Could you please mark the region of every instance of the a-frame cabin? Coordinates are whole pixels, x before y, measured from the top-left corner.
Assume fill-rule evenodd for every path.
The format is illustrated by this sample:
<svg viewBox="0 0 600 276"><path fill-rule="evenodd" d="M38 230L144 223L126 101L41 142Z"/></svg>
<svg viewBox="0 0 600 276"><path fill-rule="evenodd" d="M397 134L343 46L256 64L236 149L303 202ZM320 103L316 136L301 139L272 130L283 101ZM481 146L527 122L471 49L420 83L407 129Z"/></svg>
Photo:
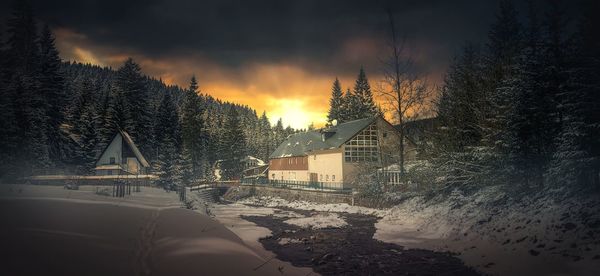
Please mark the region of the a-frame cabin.
<svg viewBox="0 0 600 276"><path fill-rule="evenodd" d="M133 141L128 133L122 130L119 130L108 145L102 152L98 160L97 160L95 169L96 175L146 175L150 165Z"/></svg>

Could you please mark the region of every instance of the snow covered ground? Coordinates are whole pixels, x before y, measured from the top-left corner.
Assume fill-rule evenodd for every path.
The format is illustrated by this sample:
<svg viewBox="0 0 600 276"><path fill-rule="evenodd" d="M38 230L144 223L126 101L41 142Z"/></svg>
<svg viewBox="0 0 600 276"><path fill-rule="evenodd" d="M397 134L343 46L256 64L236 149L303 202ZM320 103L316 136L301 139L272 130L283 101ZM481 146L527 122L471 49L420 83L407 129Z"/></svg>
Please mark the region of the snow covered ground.
<svg viewBox="0 0 600 276"><path fill-rule="evenodd" d="M143 208L181 208L182 204L179 200L178 195L174 192L166 192L162 189L150 187L141 187L141 192L132 192L131 194L121 198L111 196L112 191L110 186L100 186L86 185L80 186L78 190L71 190L65 189L61 186L43 185L19 185L5 184L0 186L0 198L20 198L66 200L93 203L107 203L125 206L133 206Z"/></svg>
<svg viewBox="0 0 600 276"><path fill-rule="evenodd" d="M306 217L293 218L283 221L288 224L294 225L305 228L319 229L330 228L339 228L347 226L347 222L338 215L334 213L330 213L326 214L319 214L314 216Z"/></svg>
<svg viewBox="0 0 600 276"><path fill-rule="evenodd" d="M506 275L514 274L545 275L600 275L600 201L593 197L560 197L560 192L550 192L513 201L500 187L487 187L470 196L455 192L448 197L426 201L423 197L415 197L389 210L388 214L376 224L375 238L407 246L461 253L461 258L467 263L486 273Z"/></svg>
<svg viewBox="0 0 600 276"><path fill-rule="evenodd" d="M363 214L381 217L387 214L387 210L382 210L358 206L352 206L345 203L325 204L321 204L305 201L290 201L277 197L250 197L239 201L238 203L250 205L255 205L274 208L281 207L303 210L325 212L342 212L356 214Z"/></svg>
<svg viewBox="0 0 600 276"><path fill-rule="evenodd" d="M1 261L3 272L8 275L164 275L281 275L283 270L288 275L307 275L312 271L306 268L296 271L282 266L280 261L255 249L220 223L203 214L182 208L177 195L156 188L142 187L142 191L122 198L100 195L95 191L106 187L81 186L79 190L67 190L60 186L24 185L0 185L0 226Z"/></svg>
<svg viewBox="0 0 600 276"><path fill-rule="evenodd" d="M280 207L328 212L343 212L375 215L381 218L375 226L377 230L373 237L385 242L395 243L406 247L455 252L467 264L483 272L495 275L600 275L600 200L595 197L576 197L560 196L560 191L550 191L534 196L526 196L517 200L510 197L499 187L487 187L472 195L465 195L457 191L446 197L441 196L427 200L422 196L413 197L392 208L382 210L341 204L320 204L301 201L289 202L280 198L268 197L248 198L238 202L244 204L264 206L275 208ZM323 222L338 223L336 217L322 215L317 218L298 218L287 220L294 222Z"/></svg>

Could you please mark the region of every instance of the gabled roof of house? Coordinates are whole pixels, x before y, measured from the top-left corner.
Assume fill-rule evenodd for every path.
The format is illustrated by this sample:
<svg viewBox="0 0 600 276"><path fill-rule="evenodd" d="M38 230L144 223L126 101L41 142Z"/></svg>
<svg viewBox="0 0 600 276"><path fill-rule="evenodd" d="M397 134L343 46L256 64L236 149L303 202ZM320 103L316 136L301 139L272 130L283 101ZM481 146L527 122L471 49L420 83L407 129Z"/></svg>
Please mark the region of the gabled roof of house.
<svg viewBox="0 0 600 276"><path fill-rule="evenodd" d="M142 166L147 167L149 167L149 163L141 153L137 146L135 144L132 139L128 133L122 130L118 130L122 136L124 140L130 148Z"/></svg>
<svg viewBox="0 0 600 276"><path fill-rule="evenodd" d="M311 151L338 148L376 120L379 117L372 117L346 122L333 127L316 131L309 131L290 135L287 140L282 143L270 156L270 158L276 158L296 156L305 156ZM323 142L323 136L321 135L329 133L332 135L327 137Z"/></svg>
<svg viewBox="0 0 600 276"><path fill-rule="evenodd" d="M262 160L253 156L247 155L249 156L244 157L241 161L245 162L249 160L255 160L257 161L257 165L265 165L266 163Z"/></svg>
<svg viewBox="0 0 600 276"><path fill-rule="evenodd" d="M120 134L125 142L129 147L136 157L142 166L146 167L150 166L148 162L137 147L128 133L120 129L119 128L118 133L115 134L111 140L102 151L98 156L98 159L103 155L108 148L109 146L115 138L117 134Z"/></svg>

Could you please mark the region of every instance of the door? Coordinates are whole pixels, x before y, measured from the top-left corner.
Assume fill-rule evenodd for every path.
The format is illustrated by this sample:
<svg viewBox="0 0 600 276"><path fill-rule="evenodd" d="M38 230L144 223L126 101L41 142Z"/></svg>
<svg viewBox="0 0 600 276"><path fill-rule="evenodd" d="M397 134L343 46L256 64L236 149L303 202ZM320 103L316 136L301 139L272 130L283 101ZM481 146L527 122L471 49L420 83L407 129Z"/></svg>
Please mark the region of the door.
<svg viewBox="0 0 600 276"><path fill-rule="evenodd" d="M318 177L317 173L310 173L310 182L318 182Z"/></svg>
<svg viewBox="0 0 600 276"><path fill-rule="evenodd" d="M136 159L134 158L127 158L127 167L128 171L132 174L137 174L139 170L139 165Z"/></svg>

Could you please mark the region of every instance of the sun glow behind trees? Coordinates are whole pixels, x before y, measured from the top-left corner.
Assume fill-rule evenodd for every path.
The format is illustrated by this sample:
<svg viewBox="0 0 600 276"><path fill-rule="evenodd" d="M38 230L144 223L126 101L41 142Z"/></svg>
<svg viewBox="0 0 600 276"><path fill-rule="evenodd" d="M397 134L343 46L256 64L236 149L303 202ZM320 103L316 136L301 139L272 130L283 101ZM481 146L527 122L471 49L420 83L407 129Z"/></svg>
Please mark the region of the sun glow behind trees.
<svg viewBox="0 0 600 276"><path fill-rule="evenodd" d="M326 121L331 85L337 75L341 83L343 92L354 85L358 68L347 74L340 72L316 72L305 65L282 62L242 64L238 69L227 68L215 63L209 59L195 54L184 55L180 57L171 55L160 58L152 58L128 49L119 49L92 43L86 36L64 28L56 28L57 46L63 60L68 60L115 68L120 67L127 58L131 57L138 62L144 74L160 79L166 84L187 87L190 76L195 75L203 92L220 99L248 106L260 112L266 111L273 125L281 117L284 126L290 126L296 129L305 129L312 123L317 127L325 126ZM376 88L380 79L378 68L365 67L372 87ZM376 102L384 107L383 100L374 95ZM385 117L393 119L390 115Z"/></svg>

